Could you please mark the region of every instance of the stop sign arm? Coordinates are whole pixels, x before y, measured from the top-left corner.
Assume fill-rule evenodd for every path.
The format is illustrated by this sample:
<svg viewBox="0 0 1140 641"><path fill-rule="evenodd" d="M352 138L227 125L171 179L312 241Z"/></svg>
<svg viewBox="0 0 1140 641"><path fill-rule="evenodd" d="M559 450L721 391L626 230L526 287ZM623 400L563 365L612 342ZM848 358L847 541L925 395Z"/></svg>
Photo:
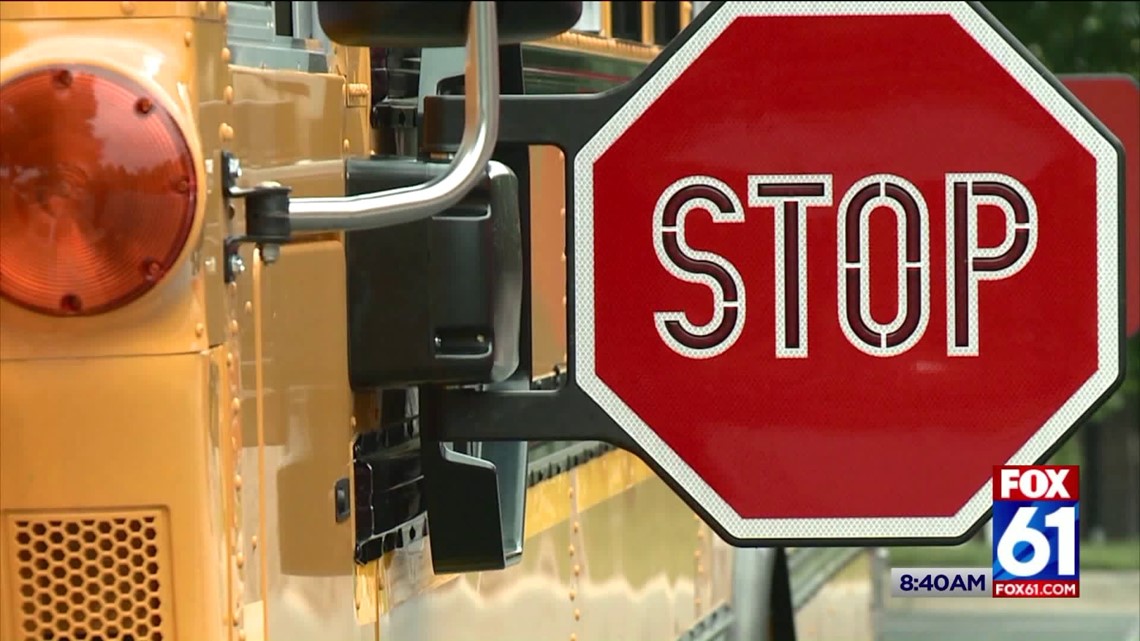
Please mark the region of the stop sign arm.
<svg viewBox="0 0 1140 641"><path fill-rule="evenodd" d="M469 389L425 388L421 393L421 420L424 432L443 441L506 441L521 440L544 441L602 441L639 454L639 449L630 437L591 399L571 380L565 380L557 390L495 390L482 392Z"/></svg>
<svg viewBox="0 0 1140 641"><path fill-rule="evenodd" d="M606 92L594 94L545 95L504 95L500 97L500 128L498 138L499 144L554 145L572 158L600 128L626 101L634 89L626 84ZM431 150L452 151L458 148L464 129L464 98L460 96L427 96L424 100L424 145ZM568 170L573 163L567 163Z"/></svg>
<svg viewBox="0 0 1140 641"><path fill-rule="evenodd" d="M443 440L477 440L602 441L643 455L629 434L577 386L573 376L575 353L574 339L573 250L567 245L567 333L570 376L558 376L558 390L476 390L437 388L424 391L422 418L425 430ZM554 145L565 154L566 185L574 185L574 159L578 153L687 38L682 33L633 81L602 93L555 95L504 95L499 98L501 119L498 143L512 145ZM431 151L454 151L463 136L464 100L462 96L426 96L424 102L424 149ZM569 245L574 237L573 191L566 191L566 238ZM706 10L686 31L695 29L714 12ZM525 205L519 211L530 212Z"/></svg>
<svg viewBox="0 0 1140 641"><path fill-rule="evenodd" d="M725 540L736 546L834 545L841 541L861 545L890 541L895 544L950 544L963 541L981 526L988 516L984 500L987 485L966 485L975 482L962 473L954 483L941 483L944 496L955 495L942 502L959 501L960 508L948 511L944 506L937 516L914 512L914 503L929 499L911 495L909 512L886 504L896 500L890 492L881 492L883 500L866 498L888 483L881 475L855 488L837 483L835 492L809 476L824 477L849 468L821 462L815 451L832 448L831 461L848 453L835 447L836 443L850 443L841 432L834 440L820 425L839 425L850 417L789 420L786 412L780 429L768 431L780 432L784 437L765 440L763 449L754 442L751 451L772 455L766 462L762 457L747 458L731 437L703 427L716 426L717 418L711 412L720 411L716 402L692 403L696 410L682 416L670 411L683 403L672 403L686 388L712 390L713 393L752 395L733 385L750 379L739 367L721 367L699 387L676 358L658 360L654 370L652 360L645 358L644 342L634 342L628 329L614 320L624 320L621 314L643 318L642 328L654 317L646 312L661 311L642 301L637 308L625 298L630 272L617 260L595 263L595 245L599 237L609 243L604 246L611 254L628 249L626 239L636 235L628 233L631 206L642 211L641 228L647 229L651 224L661 233L660 247L640 245L642 263L663 255L679 267L685 258L686 273L702 284L713 282L723 290L718 300L713 286L708 286L722 306L737 311L743 319L744 292L728 269L729 280L718 279L715 267L724 267L710 258L713 252L685 255L682 209L691 203L662 202L660 215L654 210L653 201L676 182L679 190L697 183L706 188L689 194L694 202L703 198L714 205L726 223L735 222L743 205L765 207L772 213L783 212L788 238L775 235L776 251L784 251L793 258L779 263L787 273L795 273L800 255L796 253L800 239L805 237L797 218L799 210L812 205L806 201L801 204L763 200L766 195L787 198L789 193L767 193L759 187L767 181L787 190L787 178L827 177L827 181L815 180L824 189L796 195L801 198L818 197L838 204L840 212L847 209L838 196L859 186L850 184L851 175L840 185L827 166L801 166L786 170L761 157L751 159L759 164L735 167L737 189L743 188L742 172L747 180L757 179L745 197L727 198L727 205L711 197L716 195L707 188L717 186L704 174L732 161L725 149L750 146L764 148L753 140L739 141L739 137L721 131L719 136L709 136L701 156L688 150L688 141L678 141L676 129L692 133L693 127L674 126L677 123L701 123L710 110L708 97L721 95L715 91L705 93L706 101L693 101L691 97L702 93L690 85L657 114L655 127L642 127L640 136L624 138L625 147L615 146L621 136L630 136L637 120L683 73L703 73L697 86L706 88L711 82L729 83L728 78L740 78L726 70L724 60L727 53L718 58L720 66L696 72L692 62L739 16L758 19L739 29L756 30L757 38L781 32L758 18L783 18L786 14L840 20L870 19L862 13L868 6L871 16L908 19L917 15L927 32L950 30L975 57L1000 56L1005 72L1018 74L1019 92L1026 92L1060 124L1051 121L1039 131L1029 130L1018 134L1031 137L1064 134L1066 145L1074 142L1095 153L1091 155L1098 189L1096 198L1079 204L1085 218L1052 216L1054 221L1092 220L1095 231L1095 255L1089 254L1088 242L1081 248L1095 263L1101 278L1111 273L1111 260L1119 254L1109 238L1113 223L1117 220L1117 205L1105 196L1122 170L1118 143L1060 86L1045 68L977 3L866 3L864 6L837 2L821 14L813 3L714 3L675 39L633 82L598 95L526 96L502 96L500 142L509 145L547 144L559 147L565 155L567 201L565 202L566 254L567 371L558 377L560 385L552 390L533 390L526 364L515 376L521 390L425 389L422 396L421 419L426 439L448 441L605 441L637 454ZM955 211L954 203L1002 197L998 207L1008 211L1005 239L1000 252L988 257L995 260L966 263L962 256L972 257L980 247L969 232L945 251L960 268L961 280L968 286L961 289L957 311L945 317L948 325L955 322L940 350L960 350L954 361L968 366L977 348L974 329L979 325L970 310L974 307L969 283L990 275L991 281L1030 259L1035 236L1036 206L1040 206L1043 220L1046 213L1073 209L1074 198L1067 193L1045 190L1049 195L1041 196L1031 189L1024 193L1009 179L1010 190L994 192L1002 186L993 182L997 175L988 156L980 159L980 166L972 168L972 147L959 149L960 160L943 172L927 167L923 176L929 190L933 184L939 187L932 192L948 202L946 211ZM990 447L989 454L973 454L972 468L978 468L978 460L997 457L1001 462L1023 464L1030 452L1035 461L1048 454L1039 443L1047 440L1054 448L1085 415L1119 384L1118 365L1123 361L1104 347L1114 338L1110 307L1116 283L1111 278L1099 286L1092 298L1101 321L1096 325L1095 342L1085 341L1096 348L1091 364L1106 373L1095 380L1095 392L1079 397L1080 411L1057 414L1064 425L1050 418L1049 423L1039 429L1037 441L1021 449L1010 459L1007 451L997 452L997 444ZM893 174L865 176L877 183L884 199L892 194L900 220L915 227L914 255L898 253L907 276L916 271L918 294L936 288L923 286L922 279L934 264L930 247L923 245L933 226L927 217L929 210L922 207L921 191L907 189L903 177ZM809 318L808 309L799 304L810 295L785 285L799 281L775 271L776 288L784 284L781 299L793 311L782 320L777 311L774 324L778 359L806 356L806 325L799 324ZM463 120L463 101L455 97L429 97L425 99L424 146L427 151L445 151L458 145ZM665 372L674 378L672 389L657 388L659 396L641 400L640 406L627 405L605 385L609 383L596 369L596 332L599 327L609 332L609 348L625 357L621 370L608 374L634 392L647 389L646 378ZM1001 116L1011 103L990 97L989 102L968 98L972 95L955 84L941 97L964 122L971 123L975 102ZM749 411L756 410L743 417L738 413L719 424L763 432L772 421L762 416L768 400L757 393ZM684 156L685 163L673 159L670 171L632 185L650 172L642 170L660 160L651 157L653 149L665 148ZM703 473L675 451L649 423L667 423L693 459L699 459ZM742 59L756 55L750 43L739 34L731 50ZM862 303L870 298L862 293L861 298L852 297L852 318L865 321L869 313ZM838 278L870 272L860 264L839 263ZM899 326L922 327L922 320L934 313L917 306L916 323L907 324L908 316L898 316ZM860 26L885 43L887 27L872 21ZM595 299L598 276L608 277L609 291L600 306ZM1056 161L1075 163L1076 154L1062 153L1067 147L1057 142L1046 148L1056 149ZM602 202L608 207L607 227L596 227L595 204ZM826 86L829 76L817 69L803 87ZM904 91L888 106L902 107L907 114L916 110ZM881 353L896 345L887 344L891 335L879 333L879 351L869 355L888 358L894 354ZM903 416L895 420L895 435L913 428L915 418ZM967 207L965 215L950 231L970 231L973 218ZM878 427L865 430L877 444L893 444ZM1057 262L1064 248L1055 243L1046 249L1038 249L1039 257L1052 252ZM787 145L789 136L798 133L803 137L804 131L780 131L774 145ZM612 147L626 155L607 164L600 159ZM945 417L952 416L957 407L944 412L933 433L945 434ZM976 437L980 431L973 425L961 429L961 438ZM851 209L859 214L840 218L837 211L836 225L848 219L861 220L863 209ZM1017 327L1018 334L1027 335L1044 324ZM863 154L869 147L848 141L847 147ZM734 492L732 500L748 504L739 510L723 497ZM925 41L911 38L910 50L921 50ZM919 407L927 397L913 394L910 402ZM955 20L930 21L928 15L952 16ZM767 108L767 94L751 98ZM880 361L861 361L866 367L883 367ZM799 71L800 59L782 60ZM753 127L750 136L762 137L763 127ZM869 408L868 415L885 410L881 405ZM749 111L736 119L750 123ZM783 108L796 113L799 102ZM802 469L804 474L793 478L787 474ZM929 153L926 149L917 158L926 161ZM718 490L710 478L729 490ZM898 335L905 343L913 334ZM981 378L958 377L971 383ZM1116 378L1105 387L1106 375ZM712 329L696 338L713 336ZM794 406L796 411L807 411L809 407ZM967 38L953 29L967 30ZM871 69L887 68L889 61ZM912 80L922 75L902 74ZM834 28L827 33L848 33ZM852 237L862 244L862 236L858 234ZM850 496L863 501L858 507ZM849 281L863 287L859 278ZM800 333L784 331L794 326ZM802 64L811 67L811 56ZM980 182L967 180L984 175ZM836 263L827 266L833 275ZM1089 293L1085 288L1074 299ZM837 229L837 243L844 238ZM781 123L802 121L785 118ZM898 245L911 251L912 244ZM708 328L720 328L710 320ZM897 455L895 461L911 460ZM859 12L859 17L853 19L850 12ZM954 293L949 281L945 290ZM679 113L689 109L687 118ZM689 332L698 324L690 323ZM881 108L882 113L895 113Z"/></svg>

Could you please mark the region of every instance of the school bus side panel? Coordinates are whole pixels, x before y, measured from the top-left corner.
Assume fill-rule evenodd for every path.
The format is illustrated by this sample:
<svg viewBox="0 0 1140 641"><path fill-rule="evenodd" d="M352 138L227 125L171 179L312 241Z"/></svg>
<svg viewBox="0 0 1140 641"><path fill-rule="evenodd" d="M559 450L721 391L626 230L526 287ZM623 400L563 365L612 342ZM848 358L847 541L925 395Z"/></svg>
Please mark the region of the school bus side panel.
<svg viewBox="0 0 1140 641"><path fill-rule="evenodd" d="M0 53L4 79L38 66L78 63L107 68L144 84L171 114L188 141L197 177L196 209L190 239L164 279L137 301L93 317L46 317L0 300L0 557L0 637L31 639L78 634L131 635L138 639L229 639L228 521L234 464L229 413L232 398L231 351L224 330L224 306L207 313L208 301L221 301L218 253L222 214L205 163L219 144L217 132L199 132L196 105L220 95L223 34L219 3L67 3L7 2L0 6Z"/></svg>

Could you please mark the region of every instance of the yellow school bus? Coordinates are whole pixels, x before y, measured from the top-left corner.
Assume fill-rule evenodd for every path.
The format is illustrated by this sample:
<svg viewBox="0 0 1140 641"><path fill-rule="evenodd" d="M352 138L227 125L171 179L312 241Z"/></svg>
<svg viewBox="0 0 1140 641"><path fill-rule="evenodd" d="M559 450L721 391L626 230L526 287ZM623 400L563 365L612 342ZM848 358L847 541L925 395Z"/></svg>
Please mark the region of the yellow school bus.
<svg viewBox="0 0 1140 641"><path fill-rule="evenodd" d="M772 549L735 550L721 541L642 462L626 452L595 442L435 442L420 432L420 401L427 389L459 384L543 388L565 372L564 156L555 148L536 146L494 156L498 93L598 92L634 76L693 15L691 3L523 2L495 3L137 2L5 2L0 13L0 639L91 641L521 639L772 639L792 635L792 610L849 555L837 550L812 560ZM422 134L425 95L466 94L469 132L459 150L433 150ZM292 238L273 231L287 194ZM483 470L469 485L437 470Z"/></svg>

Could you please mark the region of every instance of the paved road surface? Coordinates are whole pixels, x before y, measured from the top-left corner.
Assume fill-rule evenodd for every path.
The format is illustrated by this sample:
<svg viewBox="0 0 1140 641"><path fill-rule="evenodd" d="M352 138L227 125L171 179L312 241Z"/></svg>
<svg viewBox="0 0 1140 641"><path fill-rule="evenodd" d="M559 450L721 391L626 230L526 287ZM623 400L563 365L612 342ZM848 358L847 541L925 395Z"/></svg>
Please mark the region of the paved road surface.
<svg viewBox="0 0 1140 641"><path fill-rule="evenodd" d="M1140 641L1140 572L1082 572L1080 599L892 598L888 593L877 617L873 607L871 571L866 559L859 559L821 590L796 616L798 641Z"/></svg>
<svg viewBox="0 0 1140 641"><path fill-rule="evenodd" d="M1008 612L944 612L915 610L888 612L884 618L880 638L883 641L1140 641L1140 615L1121 613L1053 613L1045 612L1033 615Z"/></svg>
<svg viewBox="0 0 1140 641"><path fill-rule="evenodd" d="M887 598L879 627L878 641L1140 641L1140 572L1103 573L1084 572L1081 577L1081 597L1077 599L994 599L990 600L974 599Z"/></svg>

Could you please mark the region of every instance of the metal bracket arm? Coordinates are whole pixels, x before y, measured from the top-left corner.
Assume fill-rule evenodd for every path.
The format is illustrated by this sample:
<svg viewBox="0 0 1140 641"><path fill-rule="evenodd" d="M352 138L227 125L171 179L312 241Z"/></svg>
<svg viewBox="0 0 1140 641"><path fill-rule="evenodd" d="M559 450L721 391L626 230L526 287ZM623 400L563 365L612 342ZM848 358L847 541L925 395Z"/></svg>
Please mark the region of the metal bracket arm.
<svg viewBox="0 0 1140 641"><path fill-rule="evenodd" d="M499 95L498 44L495 2L471 2L467 41L467 64L465 72L465 127L462 142L446 173L426 183L412 187L350 197L308 198L292 199L289 204L289 215L292 229L297 232L345 231L381 228L425 219L457 204L484 176L498 137L499 119L498 99Z"/></svg>

